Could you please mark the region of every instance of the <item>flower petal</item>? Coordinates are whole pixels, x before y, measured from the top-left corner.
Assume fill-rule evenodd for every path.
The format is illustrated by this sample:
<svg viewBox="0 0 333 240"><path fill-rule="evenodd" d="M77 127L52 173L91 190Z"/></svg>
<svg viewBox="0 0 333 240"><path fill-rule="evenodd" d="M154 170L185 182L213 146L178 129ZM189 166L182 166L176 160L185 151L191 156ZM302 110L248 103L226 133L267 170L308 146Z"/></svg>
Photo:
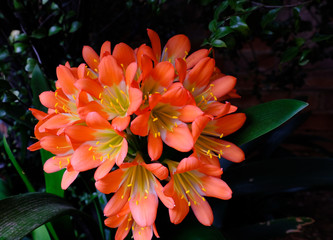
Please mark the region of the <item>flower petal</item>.
<svg viewBox="0 0 333 240"><path fill-rule="evenodd" d="M50 136L46 136L41 139L40 142L41 147L50 152L56 155L59 154L64 154L68 153L72 149L68 142L67 141L65 136L48 135Z"/></svg>
<svg viewBox="0 0 333 240"><path fill-rule="evenodd" d="M122 131L127 128L130 122L130 116L127 116L123 117L115 117L112 121L112 127L117 130L120 131Z"/></svg>
<svg viewBox="0 0 333 240"><path fill-rule="evenodd" d="M230 188L224 181L219 178L214 177L210 176L206 176L201 178L201 182L203 185L205 190L205 194L206 196L218 198L223 200L227 200L231 198L232 196L232 192Z"/></svg>
<svg viewBox="0 0 333 240"><path fill-rule="evenodd" d="M89 127L97 129L103 129L107 128L108 129L112 128L110 123L104 118L99 114L96 112L91 112L87 114L86 118L86 122Z"/></svg>
<svg viewBox="0 0 333 240"><path fill-rule="evenodd" d="M235 77L231 76L225 76L216 80L211 83L214 86L211 88L212 94L218 98L219 98L227 94L235 87L237 79Z"/></svg>
<svg viewBox="0 0 333 240"><path fill-rule="evenodd" d="M76 171L84 171L92 169L97 167L102 163L96 157L94 158L96 154L95 149L90 147L92 146L86 144L82 145L76 149L72 156L71 163L73 167Z"/></svg>
<svg viewBox="0 0 333 240"><path fill-rule="evenodd" d="M161 164L159 163L150 163L152 164L141 163L141 165L151 172L158 178L161 180L163 180L167 178L169 173L167 168Z"/></svg>
<svg viewBox="0 0 333 240"><path fill-rule="evenodd" d="M133 63L130 63L126 69L125 77L126 83L127 86L131 86L131 84L136 74L137 70L137 63L135 62L131 62Z"/></svg>
<svg viewBox="0 0 333 240"><path fill-rule="evenodd" d="M103 88L98 82L91 79L86 78L84 79L80 79L74 83L75 87L88 93L97 99L101 98L100 97L100 93L104 92L103 91Z"/></svg>
<svg viewBox="0 0 333 240"><path fill-rule="evenodd" d="M125 186L122 186L112 197L106 205L104 209L104 215L109 217L115 215L122 210L122 209L128 201L130 191L126 191Z"/></svg>
<svg viewBox="0 0 333 240"><path fill-rule="evenodd" d="M198 117L202 115L203 113L199 107L192 105L186 105L179 109L180 114L179 116L179 120L183 122L192 122Z"/></svg>
<svg viewBox="0 0 333 240"><path fill-rule="evenodd" d="M122 66L126 69L129 64L133 62L135 62L135 57L134 50L126 44L124 43L118 43L114 48L112 55L117 61L120 65L124 65Z"/></svg>
<svg viewBox="0 0 333 240"><path fill-rule="evenodd" d="M111 54L111 43L110 41L106 41L102 44L100 54L100 59L104 58L103 57Z"/></svg>
<svg viewBox="0 0 333 240"><path fill-rule="evenodd" d="M60 88L62 89L65 94L71 95L76 93L76 89L74 85L74 84L76 80L75 78L71 72L67 67L60 65L59 65L56 70L57 75L58 79L57 83Z"/></svg>
<svg viewBox="0 0 333 240"><path fill-rule="evenodd" d="M104 177L110 172L113 167L115 163L115 161L110 159L106 159L100 166L99 165L95 172L94 177L95 180L98 180Z"/></svg>
<svg viewBox="0 0 333 240"><path fill-rule="evenodd" d="M117 165L120 166L123 162L128 152L128 143L126 139L127 138L123 138L121 149L119 151L117 155L116 160L115 160Z"/></svg>
<svg viewBox="0 0 333 240"><path fill-rule="evenodd" d="M169 146L177 150L182 152L186 152L190 151L193 147L193 143L194 144L192 135L188 128L186 124L181 124L177 126L179 127L173 127L173 132L167 131L163 131L161 132L161 136L164 142Z"/></svg>
<svg viewBox="0 0 333 240"><path fill-rule="evenodd" d="M190 156L190 157L182 159L179 164L175 173L175 174L179 173L183 173L189 171L197 169L200 165L200 161L195 157L194 156Z"/></svg>
<svg viewBox="0 0 333 240"><path fill-rule="evenodd" d="M166 196L163 192L163 188L159 181L155 181L156 185L155 186L155 190L159 198L166 207L170 209L173 208L174 208L175 204L173 199L170 197Z"/></svg>
<svg viewBox="0 0 333 240"><path fill-rule="evenodd" d="M129 90L129 102L130 102L129 106L127 110L127 115L130 115L137 110L140 106L142 102L142 94L141 90L136 88L130 87Z"/></svg>
<svg viewBox="0 0 333 240"><path fill-rule="evenodd" d="M99 65L99 79L102 84L106 85L111 86L114 84L118 85L123 78L123 73L122 69L118 66L118 64L116 60L113 56L109 55L102 59Z"/></svg>
<svg viewBox="0 0 333 240"><path fill-rule="evenodd" d="M200 199L198 196L195 202L191 199L190 198L191 207L196 217L200 223L206 226L211 226L213 222L213 213L211 208L209 204L206 200Z"/></svg>
<svg viewBox="0 0 333 240"><path fill-rule="evenodd" d="M55 93L51 91L44 91L46 92L42 92L39 96L40 101L42 104L43 105L48 108L54 109L57 102L55 95Z"/></svg>
<svg viewBox="0 0 333 240"><path fill-rule="evenodd" d="M185 199L186 198L180 198L180 197L175 195L175 197L173 197L175 204L174 208L170 209L169 210L170 221L175 224L177 224L181 223L188 213L189 212L189 208L188 203Z"/></svg>
<svg viewBox="0 0 333 240"><path fill-rule="evenodd" d="M223 136L226 136L236 131L242 127L246 119L246 115L243 113L236 113L234 114L228 115L218 119L214 120L207 125L212 124L213 124L216 126L215 131L221 134L223 133Z"/></svg>
<svg viewBox="0 0 333 240"><path fill-rule="evenodd" d="M65 190L70 186L70 184L74 182L74 181L77 177L79 173L79 172L72 170L74 171L70 171L66 170L63 175L61 183L61 187L64 191Z"/></svg>
<svg viewBox="0 0 333 240"><path fill-rule="evenodd" d="M148 134L148 121L150 116L150 112L146 112L136 117L131 123L130 130L136 135L143 136L147 136Z"/></svg>
<svg viewBox="0 0 333 240"><path fill-rule="evenodd" d="M167 61L169 61L170 58L173 63L176 58L182 58L186 57L186 56L190 50L191 46L188 37L182 34L178 34L180 35L176 35L169 39L165 46L163 50L162 56L162 60ZM165 55L166 59L164 59L164 57Z"/></svg>
<svg viewBox="0 0 333 240"><path fill-rule="evenodd" d="M187 68L189 69L196 65L200 60L206 57L208 57L209 53L209 50L205 49L201 49L197 51L196 51L186 58Z"/></svg>
<svg viewBox="0 0 333 240"><path fill-rule="evenodd" d="M98 67L100 60L100 59L96 52L89 46L84 46L82 50L82 55L85 61L91 69L97 72Z"/></svg>
<svg viewBox="0 0 333 240"><path fill-rule="evenodd" d="M129 204L131 211L133 217L136 223L141 226L144 227L152 225L155 221L157 212L158 203L158 199L156 193L149 193L149 194L144 197L144 198L139 195L139 194L135 196L136 197L130 199Z"/></svg>
<svg viewBox="0 0 333 240"><path fill-rule="evenodd" d="M41 120L45 118L48 114L39 110L31 108L29 108L29 109L33 115L36 119Z"/></svg>
<svg viewBox="0 0 333 240"><path fill-rule="evenodd" d="M124 171L121 169L117 169L108 174L104 177L100 179L97 179L95 183L96 188L101 192L107 194L109 194L118 190L123 179L123 177Z"/></svg>
<svg viewBox="0 0 333 240"><path fill-rule="evenodd" d="M150 157L153 161L159 159L162 154L163 148L163 143L160 136L155 137L153 133L149 133L148 138L148 153Z"/></svg>
<svg viewBox="0 0 333 240"><path fill-rule="evenodd" d="M93 136L96 131L86 126L78 125L72 125L74 126L70 126L65 129L65 134L72 140L79 142L91 141L95 139L97 137Z"/></svg>
<svg viewBox="0 0 333 240"><path fill-rule="evenodd" d="M223 148L223 152L222 157L230 161L237 163L242 162L244 159L245 161L245 155L241 148L230 142L219 139L217 139L217 141L227 146L228 147Z"/></svg>
<svg viewBox="0 0 333 240"><path fill-rule="evenodd" d="M197 88L205 87L209 84L209 80L214 70L215 64L215 60L211 58L207 57L199 61L188 74L188 76L185 80L184 82L184 86L188 89L194 85Z"/></svg>
<svg viewBox="0 0 333 240"><path fill-rule="evenodd" d="M157 33L154 31L150 29L147 29L147 31L149 38L151 42L152 48L155 55L156 59L160 59L161 53L161 46L160 39Z"/></svg>

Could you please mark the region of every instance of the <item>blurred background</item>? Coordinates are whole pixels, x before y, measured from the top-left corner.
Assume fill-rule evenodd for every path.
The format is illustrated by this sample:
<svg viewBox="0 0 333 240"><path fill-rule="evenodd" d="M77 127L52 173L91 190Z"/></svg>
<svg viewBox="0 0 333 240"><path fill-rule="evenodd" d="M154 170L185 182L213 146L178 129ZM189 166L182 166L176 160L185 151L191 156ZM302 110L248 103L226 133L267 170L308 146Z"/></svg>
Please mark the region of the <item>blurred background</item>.
<svg viewBox="0 0 333 240"><path fill-rule="evenodd" d="M27 109L31 107L46 111L39 101L38 96L42 91L55 89L56 67L67 62L76 67L82 62L82 46L89 45L98 52L103 42L109 40L113 46L120 42L124 42L133 48L149 42L146 29L151 28L159 34L163 46L169 38L177 34L186 34L190 39L192 52L201 48L211 48L217 65L223 73L235 76L238 80L236 88L242 98L230 100L241 110L268 101L287 98L303 100L310 104L306 109L274 131L254 141L242 146L247 156L246 162L236 166L225 163L223 178L234 191L234 198L223 205L217 200L212 200L215 217L214 226L222 231L227 239L252 239L259 239L326 240L333 239L333 107L333 2L328 0L259 0L255 1L233 0L224 1L208 0L131 0L115 1L101 0L97 1L73 0L54 1L44 0L0 0L0 132L6 139L16 159L37 191L44 191L42 165L39 152L30 152L25 149L35 141L33 130L37 122ZM26 192L25 186L5 151L1 139L0 176L0 198ZM91 202L96 196L92 181L87 184L92 186L90 193L82 188L82 177L91 177L91 173L83 173L81 178L75 181L72 187L65 192L66 198L79 208L89 213ZM290 227L285 219L304 216L300 224ZM304 224L301 232L296 231Z"/></svg>

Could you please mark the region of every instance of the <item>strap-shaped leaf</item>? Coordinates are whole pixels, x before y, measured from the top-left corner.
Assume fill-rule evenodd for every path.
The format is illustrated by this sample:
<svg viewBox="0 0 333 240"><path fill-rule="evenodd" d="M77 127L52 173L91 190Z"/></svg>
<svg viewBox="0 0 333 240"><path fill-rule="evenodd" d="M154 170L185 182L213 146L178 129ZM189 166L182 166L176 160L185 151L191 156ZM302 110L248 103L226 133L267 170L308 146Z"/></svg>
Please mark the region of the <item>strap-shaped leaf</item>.
<svg viewBox="0 0 333 240"><path fill-rule="evenodd" d="M33 230L47 222L59 216L66 215L71 215L79 217L83 224L85 223L94 239L102 239L97 225L89 216L75 208L65 200L54 195L45 193L30 193L26 194L18 195L4 199L0 201L0 227L1 239L21 239Z"/></svg>
<svg viewBox="0 0 333 240"><path fill-rule="evenodd" d="M245 125L238 131L234 134L231 135L229 139L236 144L241 145L246 143L257 138L274 129L281 125L292 117L307 106L309 104L302 101L290 99L279 99L281 100L276 100L251 107L243 111L246 114L247 118Z"/></svg>

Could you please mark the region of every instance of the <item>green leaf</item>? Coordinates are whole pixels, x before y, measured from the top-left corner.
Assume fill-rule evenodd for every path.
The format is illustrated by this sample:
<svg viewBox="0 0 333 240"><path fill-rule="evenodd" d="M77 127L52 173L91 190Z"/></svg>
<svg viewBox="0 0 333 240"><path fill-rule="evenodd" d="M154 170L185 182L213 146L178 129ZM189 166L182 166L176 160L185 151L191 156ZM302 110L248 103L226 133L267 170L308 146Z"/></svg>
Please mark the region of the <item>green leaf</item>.
<svg viewBox="0 0 333 240"><path fill-rule="evenodd" d="M7 198L0 201L0 227L1 237L4 239L21 239L33 230L51 220L62 215L72 215L80 218L80 223L90 230L90 232L93 236L93 239L102 239L98 227L91 217L76 209L73 206L63 199L51 194L43 193L28 193Z"/></svg>
<svg viewBox="0 0 333 240"><path fill-rule="evenodd" d="M333 38L333 34L329 34L325 35L317 35L312 38L313 43L314 42L318 42L325 41L329 40Z"/></svg>
<svg viewBox="0 0 333 240"><path fill-rule="evenodd" d="M299 60L299 65L302 66L306 65L309 61L308 57L307 59L308 54L312 51L309 49L307 49L303 51Z"/></svg>
<svg viewBox="0 0 333 240"><path fill-rule="evenodd" d="M230 7L235 10L237 6L237 4L236 0L229 0L227 1Z"/></svg>
<svg viewBox="0 0 333 240"><path fill-rule="evenodd" d="M209 27L208 25L209 30L213 33L216 31L217 27L217 20L213 19L209 24Z"/></svg>
<svg viewBox="0 0 333 240"><path fill-rule="evenodd" d="M0 178L0 200L5 198L9 196L10 195L9 192L8 188L7 184L8 185L4 180Z"/></svg>
<svg viewBox="0 0 333 240"><path fill-rule="evenodd" d="M217 29L216 28L215 34L215 38L219 39L224 37L231 33L232 31L233 33L233 29L231 29L231 28L227 26L222 26L224 27L221 27Z"/></svg>
<svg viewBox="0 0 333 240"><path fill-rule="evenodd" d="M290 217L286 218L276 219L265 222L245 226L231 230L228 234L232 235L233 239L245 239L249 240L268 239L272 239L280 236L284 236L289 233L295 232L299 232L303 226L311 224L315 221L311 218L307 217Z"/></svg>
<svg viewBox="0 0 333 240"><path fill-rule="evenodd" d="M28 58L26 62L25 70L30 73L33 71L37 62L36 61L34 58Z"/></svg>
<svg viewBox="0 0 333 240"><path fill-rule="evenodd" d="M299 51L299 47L295 47L296 46L292 47L289 47L282 55L281 59L281 63L289 62L290 61L296 57L298 55Z"/></svg>
<svg viewBox="0 0 333 240"><path fill-rule="evenodd" d="M270 10L267 14L263 15L261 22L261 27L264 29L272 22L274 21L278 14L281 9L282 8L277 8Z"/></svg>
<svg viewBox="0 0 333 240"><path fill-rule="evenodd" d="M51 26L48 33L48 36L51 36L56 34L62 30L63 29L59 26Z"/></svg>
<svg viewBox="0 0 333 240"><path fill-rule="evenodd" d="M276 128L285 122L308 105L309 104L302 101L290 99L281 99L265 103L254 106L243 111L246 114L247 118L245 125L238 131L230 136L231 141L239 145L244 144L261 136Z"/></svg>
<svg viewBox="0 0 333 240"><path fill-rule="evenodd" d="M227 46L224 41L223 41L219 39L216 39L210 44L214 47L227 47Z"/></svg>
<svg viewBox="0 0 333 240"><path fill-rule="evenodd" d="M39 64L36 64L32 73L31 84L31 88L33 92L33 104L35 108L46 111L46 108L40 103L39 96L42 92L50 90L49 89L49 85L48 87L47 81L44 76L41 70L38 65Z"/></svg>
<svg viewBox="0 0 333 240"><path fill-rule="evenodd" d="M249 31L249 28L244 19L243 19L239 16L232 16L230 19L230 27L234 30L239 32L244 35L247 35Z"/></svg>
<svg viewBox="0 0 333 240"><path fill-rule="evenodd" d="M14 52L17 53L21 53L25 51L27 47L28 46L24 43L18 42L16 43L14 43Z"/></svg>
<svg viewBox="0 0 333 240"><path fill-rule="evenodd" d="M46 191L47 193L51 193L61 197L64 197L64 191L61 187L61 182L64 171L65 170L63 170L56 172L52 173L48 173L44 172L45 183ZM54 156L53 154L43 149L40 150L43 165L48 159Z"/></svg>
<svg viewBox="0 0 333 240"><path fill-rule="evenodd" d="M73 21L75 22L72 22L69 32L71 33L75 32L80 28L82 24L78 21Z"/></svg>
<svg viewBox="0 0 333 240"><path fill-rule="evenodd" d="M218 20L216 19L218 19L220 14L228 7L228 1L224 1L220 3L220 4L216 9L214 13L214 19Z"/></svg>
<svg viewBox="0 0 333 240"><path fill-rule="evenodd" d="M26 186L28 191L30 192L34 192L35 191L32 185L28 179L24 172L16 160L6 140L5 136L3 136L3 142L5 150L8 156L12 163L22 180Z"/></svg>
<svg viewBox="0 0 333 240"><path fill-rule="evenodd" d="M224 172L223 177L233 191L233 195L236 197L247 195L271 194L288 191L318 187L333 187L333 177L332 173L333 165L333 159L327 158L309 158L303 157L301 158L286 158L268 159L265 161L245 163L243 165L230 168Z"/></svg>

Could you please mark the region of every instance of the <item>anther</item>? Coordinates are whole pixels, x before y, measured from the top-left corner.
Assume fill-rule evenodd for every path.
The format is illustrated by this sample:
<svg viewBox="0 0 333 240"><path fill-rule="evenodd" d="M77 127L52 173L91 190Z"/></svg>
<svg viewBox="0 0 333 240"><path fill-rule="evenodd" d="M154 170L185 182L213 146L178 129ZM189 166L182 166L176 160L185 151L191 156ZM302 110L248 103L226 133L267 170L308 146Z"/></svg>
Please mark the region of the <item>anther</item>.
<svg viewBox="0 0 333 240"><path fill-rule="evenodd" d="M157 117L153 119L153 122L157 121L159 119Z"/></svg>
<svg viewBox="0 0 333 240"><path fill-rule="evenodd" d="M88 150L91 151L93 147L91 145Z"/></svg>
<svg viewBox="0 0 333 240"><path fill-rule="evenodd" d="M96 63L99 62L95 59L92 60Z"/></svg>

